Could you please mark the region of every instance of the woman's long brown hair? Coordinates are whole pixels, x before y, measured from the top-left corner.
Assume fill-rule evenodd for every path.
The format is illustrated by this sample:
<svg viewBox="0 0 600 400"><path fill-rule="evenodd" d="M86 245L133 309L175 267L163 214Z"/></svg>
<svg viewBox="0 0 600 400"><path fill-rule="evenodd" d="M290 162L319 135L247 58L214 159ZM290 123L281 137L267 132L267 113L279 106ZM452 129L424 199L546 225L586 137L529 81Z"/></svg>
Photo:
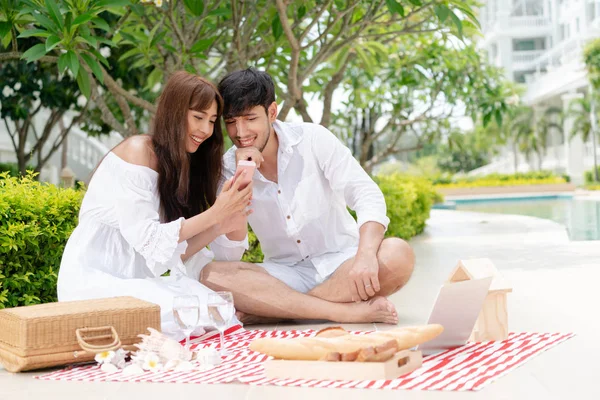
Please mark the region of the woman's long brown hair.
<svg viewBox="0 0 600 400"><path fill-rule="evenodd" d="M180 70L171 76L158 100L157 111L153 121L152 134L152 144L158 163L158 189L160 197L162 219L167 223L182 217L189 218L206 210L216 201L217 189L222 170L223 138L220 121L223 108L223 101L216 87L207 80ZM191 154L186 151L188 110L204 111L210 107L215 100L217 104L217 121L212 135L199 146L196 152Z"/></svg>

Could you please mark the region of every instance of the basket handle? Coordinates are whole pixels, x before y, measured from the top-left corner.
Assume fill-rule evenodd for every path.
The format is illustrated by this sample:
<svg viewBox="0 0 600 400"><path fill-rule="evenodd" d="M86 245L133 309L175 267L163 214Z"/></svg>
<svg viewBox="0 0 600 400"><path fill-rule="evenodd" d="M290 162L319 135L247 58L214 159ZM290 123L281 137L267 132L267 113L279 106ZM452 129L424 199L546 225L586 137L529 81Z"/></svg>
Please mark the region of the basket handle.
<svg viewBox="0 0 600 400"><path fill-rule="evenodd" d="M86 351L92 353L99 353L107 351L112 351L116 350L121 347L121 342L115 329L111 326L103 326L105 327L83 328L76 329L76 334L77 340L81 348ZM100 339L113 338L112 343L108 344L100 345L96 345L89 343L83 338L83 334L87 334L96 332L109 330L109 328L111 332L110 334L93 337L92 338L96 339Z"/></svg>

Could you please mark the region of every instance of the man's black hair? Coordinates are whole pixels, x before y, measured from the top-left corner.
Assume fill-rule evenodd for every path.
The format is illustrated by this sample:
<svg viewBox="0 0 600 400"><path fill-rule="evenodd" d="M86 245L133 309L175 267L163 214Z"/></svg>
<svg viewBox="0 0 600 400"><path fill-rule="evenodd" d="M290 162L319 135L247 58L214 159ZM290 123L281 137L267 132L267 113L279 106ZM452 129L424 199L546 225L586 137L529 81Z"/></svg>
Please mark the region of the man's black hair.
<svg viewBox="0 0 600 400"><path fill-rule="evenodd" d="M258 106L263 106L267 112L269 105L275 101L275 89L273 81L268 73L252 68L236 71L229 74L219 82L218 89L224 100L224 110L223 115L224 119L235 117L240 115L252 108Z"/></svg>

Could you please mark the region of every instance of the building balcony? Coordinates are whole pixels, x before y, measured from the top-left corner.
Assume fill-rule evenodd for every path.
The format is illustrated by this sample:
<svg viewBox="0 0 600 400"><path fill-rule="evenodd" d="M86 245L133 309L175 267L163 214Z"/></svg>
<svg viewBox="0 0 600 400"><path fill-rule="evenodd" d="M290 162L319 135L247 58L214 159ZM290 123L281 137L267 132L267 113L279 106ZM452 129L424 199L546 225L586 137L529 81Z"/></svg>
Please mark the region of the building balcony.
<svg viewBox="0 0 600 400"><path fill-rule="evenodd" d="M535 37L541 37L551 35L552 31L552 24L550 18L543 16L512 16L505 14L498 14L495 20L489 21L483 28L483 32L485 36L484 41L492 40L499 36L507 36L516 38Z"/></svg>
<svg viewBox="0 0 600 400"><path fill-rule="evenodd" d="M536 62L540 57L546 53L546 50L532 50L528 51L512 51L512 67L514 71L519 71L535 69Z"/></svg>
<svg viewBox="0 0 600 400"><path fill-rule="evenodd" d="M545 52L528 65L527 69L531 70L536 72L525 77L527 85L527 92L523 100L530 105L558 95L570 90L575 90L587 84L587 76L582 56L582 51L583 47L586 42L586 38L582 37L577 37L562 42L550 50Z"/></svg>
<svg viewBox="0 0 600 400"><path fill-rule="evenodd" d="M516 28L520 29L535 28L540 28L551 27L551 22L548 17L540 16L508 16L508 28Z"/></svg>

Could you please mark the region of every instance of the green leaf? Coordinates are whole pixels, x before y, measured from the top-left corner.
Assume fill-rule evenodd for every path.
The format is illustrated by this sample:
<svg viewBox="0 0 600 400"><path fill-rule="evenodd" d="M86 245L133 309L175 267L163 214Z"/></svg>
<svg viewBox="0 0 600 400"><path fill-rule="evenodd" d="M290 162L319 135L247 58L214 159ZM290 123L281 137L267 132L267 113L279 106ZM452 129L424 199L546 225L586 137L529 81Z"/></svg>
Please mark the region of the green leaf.
<svg viewBox="0 0 600 400"><path fill-rule="evenodd" d="M442 24L447 19L450 14L451 11L446 5L440 4L434 6L434 10L437 16Z"/></svg>
<svg viewBox="0 0 600 400"><path fill-rule="evenodd" d="M40 29L31 29L29 30L24 31L17 37L19 38L38 37L48 37L52 34L46 30Z"/></svg>
<svg viewBox="0 0 600 400"><path fill-rule="evenodd" d="M107 32L110 32L111 30L110 26L109 26L105 20L99 17L96 17L92 19L92 22L99 28Z"/></svg>
<svg viewBox="0 0 600 400"><path fill-rule="evenodd" d="M98 60L103 64L104 64L106 68L110 68L110 65L105 57L100 54L100 52L93 48L86 51L88 51L95 56L97 60Z"/></svg>
<svg viewBox="0 0 600 400"><path fill-rule="evenodd" d="M79 37L76 38L76 40L80 39L82 41L86 43L95 48L97 46L97 42L96 38L88 34L86 34L80 33Z"/></svg>
<svg viewBox="0 0 600 400"><path fill-rule="evenodd" d="M68 11L65 15L65 23L64 21L65 30L68 32L70 32L72 28L73 16L72 12L70 11Z"/></svg>
<svg viewBox="0 0 600 400"><path fill-rule="evenodd" d="M486 113L483 117L483 125L485 128L488 124L491 118L491 114L490 113Z"/></svg>
<svg viewBox="0 0 600 400"><path fill-rule="evenodd" d="M362 48L358 47L354 49L356 53L363 63L365 69L367 73L372 73L374 68L373 58L368 55L364 52Z"/></svg>
<svg viewBox="0 0 600 400"><path fill-rule="evenodd" d="M68 68L70 69L74 77L77 77L79 72L80 66L80 64L76 54L71 50L70 50L66 53L66 60Z"/></svg>
<svg viewBox="0 0 600 400"><path fill-rule="evenodd" d="M405 14L403 6L395 0L386 0L386 4L387 4L389 10L392 14L396 13L403 17L405 16Z"/></svg>
<svg viewBox="0 0 600 400"><path fill-rule="evenodd" d="M22 58L30 62L36 61L46 54L46 48L45 44L37 44L29 49L25 52L23 53Z"/></svg>
<svg viewBox="0 0 600 400"><path fill-rule="evenodd" d="M67 53L64 53L60 55L58 59L58 65L59 73L63 73L68 66L67 57Z"/></svg>
<svg viewBox="0 0 600 400"><path fill-rule="evenodd" d="M138 60L129 67L132 69L136 69L136 68L149 66L150 64L145 58L141 58Z"/></svg>
<svg viewBox="0 0 600 400"><path fill-rule="evenodd" d="M470 8L466 5L461 5L463 6L456 6L457 10L458 9L470 18L471 22L478 28L481 29L481 26L476 16Z"/></svg>
<svg viewBox="0 0 600 400"><path fill-rule="evenodd" d="M129 0L101 0L96 3L97 8L98 7L110 8L113 7L123 7L127 6L131 4Z"/></svg>
<svg viewBox="0 0 600 400"><path fill-rule="evenodd" d="M147 38L148 39L147 42L151 43L157 31L161 26L161 24L156 24L149 34Z"/></svg>
<svg viewBox="0 0 600 400"><path fill-rule="evenodd" d="M79 25L87 22L94 18L94 16L90 14L86 13L84 13L75 18L75 19L72 24L73 26L77 26Z"/></svg>
<svg viewBox="0 0 600 400"><path fill-rule="evenodd" d="M454 12L450 10L450 16L457 28L458 32L458 36L462 41L463 37L463 28L461 20L458 18Z"/></svg>
<svg viewBox="0 0 600 400"><path fill-rule="evenodd" d="M163 72L160 68L155 68L148 76L146 84L144 88L144 90L151 90L156 84L157 83L161 82L163 78Z"/></svg>
<svg viewBox="0 0 600 400"><path fill-rule="evenodd" d="M416 6L421 6L422 4L423 3L419 0L409 0L410 3Z"/></svg>
<svg viewBox="0 0 600 400"><path fill-rule="evenodd" d="M389 47L382 44L383 43L373 41L369 41L369 42L364 43L364 46L368 48L371 52L380 54L382 56L388 55Z"/></svg>
<svg viewBox="0 0 600 400"><path fill-rule="evenodd" d="M209 15L214 16L222 16L227 17L231 15L231 10L225 7L220 7L222 8L219 8L210 12Z"/></svg>
<svg viewBox="0 0 600 400"><path fill-rule="evenodd" d="M203 14L204 10L204 1L202 0L184 0L185 7L192 15L196 16L200 16Z"/></svg>
<svg viewBox="0 0 600 400"><path fill-rule="evenodd" d="M133 56L141 54L141 52L138 48L134 47L123 54L121 56L119 59L119 62L123 61Z"/></svg>
<svg viewBox="0 0 600 400"><path fill-rule="evenodd" d="M280 38L283 33L283 28L278 14L276 14L272 21L272 25L271 23L273 35L276 41Z"/></svg>
<svg viewBox="0 0 600 400"><path fill-rule="evenodd" d="M502 125L502 114L500 110L496 110L495 115L496 122L499 127L503 126Z"/></svg>
<svg viewBox="0 0 600 400"><path fill-rule="evenodd" d="M1 40L2 46L5 48L7 48L11 42L12 40L12 35L9 33L8 32Z"/></svg>
<svg viewBox="0 0 600 400"><path fill-rule="evenodd" d="M154 48L158 42L159 42L166 36L167 32L166 30L162 30L162 31L157 34L159 35L155 35L150 43L150 48ZM112 43L112 46L116 46L115 44L111 42L109 43Z"/></svg>
<svg viewBox="0 0 600 400"><path fill-rule="evenodd" d="M48 30L52 31L53 32L58 33L58 30L56 25L51 19L46 16L42 14L40 14L34 13L33 16L38 23L40 25Z"/></svg>
<svg viewBox="0 0 600 400"><path fill-rule="evenodd" d="M306 13L306 7L303 5L298 8L298 19L302 19Z"/></svg>
<svg viewBox="0 0 600 400"><path fill-rule="evenodd" d="M89 99L91 95L91 85L88 73L82 68L80 68L77 77L77 82L80 89L84 96Z"/></svg>
<svg viewBox="0 0 600 400"><path fill-rule="evenodd" d="M45 43L46 49L47 53L48 52L58 45L61 41L61 40L59 37L55 35L50 35L52 36L49 36Z"/></svg>
<svg viewBox="0 0 600 400"><path fill-rule="evenodd" d="M102 43L107 45L111 47L116 47L116 44L111 40L107 39L103 37L98 37L96 38L98 43Z"/></svg>
<svg viewBox="0 0 600 400"><path fill-rule="evenodd" d="M199 40L190 48L190 52L193 53L197 53L202 52L209 48L215 40L215 36L214 38L203 39Z"/></svg>
<svg viewBox="0 0 600 400"><path fill-rule="evenodd" d="M46 6L47 9L50 16L55 23L59 30L62 30L63 26L63 19L62 15L58 6L54 0L45 0Z"/></svg>
<svg viewBox="0 0 600 400"><path fill-rule="evenodd" d="M9 33L12 27L10 22L5 21L1 21L0 24L0 37L4 37L7 33Z"/></svg>
<svg viewBox="0 0 600 400"><path fill-rule="evenodd" d="M81 53L81 56L84 61L88 64L94 75L95 75L99 82L103 84L104 80L103 73L100 66L96 60L88 54L84 53Z"/></svg>

